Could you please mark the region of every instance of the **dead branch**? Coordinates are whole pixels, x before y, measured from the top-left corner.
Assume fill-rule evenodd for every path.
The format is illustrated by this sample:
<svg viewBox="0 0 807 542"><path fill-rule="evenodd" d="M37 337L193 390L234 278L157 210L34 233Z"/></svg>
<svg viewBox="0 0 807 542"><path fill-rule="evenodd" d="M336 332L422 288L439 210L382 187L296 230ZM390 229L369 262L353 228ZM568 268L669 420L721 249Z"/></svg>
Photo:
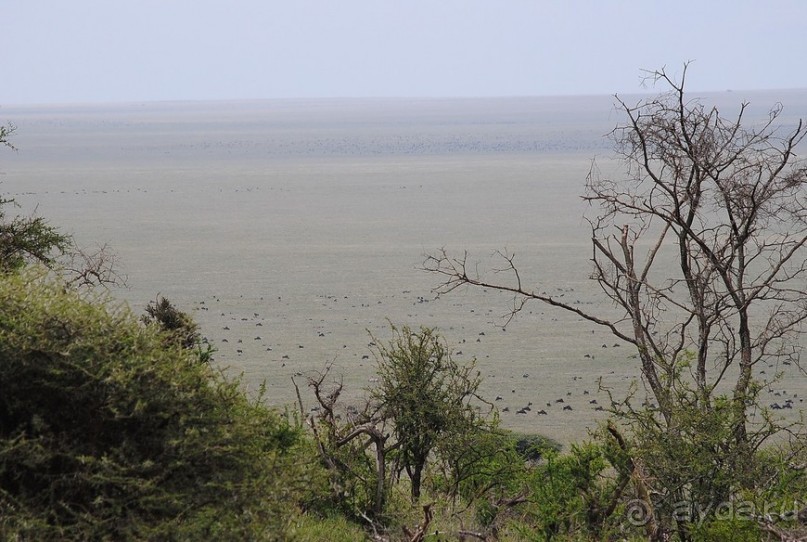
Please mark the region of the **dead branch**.
<svg viewBox="0 0 807 542"><path fill-rule="evenodd" d="M635 344L635 339L619 330L613 322L590 314L550 296L527 290L522 287L485 281L477 274L472 276L467 273L467 251L462 258L452 258L444 247L437 255L426 255L422 268L424 271L435 273L444 277L444 282L436 288L435 292L439 295L447 294L460 287L466 285L485 288L514 294L514 309L509 316L513 317L522 310L526 301L537 300L573 313L596 324L609 328L614 335L628 342ZM518 298L524 298L523 302Z"/></svg>
<svg viewBox="0 0 807 542"><path fill-rule="evenodd" d="M424 516L423 520L413 532L405 526L401 527L404 533L408 538L408 542L422 542L427 533L430 524L433 518L432 508L435 503L431 503L423 505L423 512Z"/></svg>
<svg viewBox="0 0 807 542"><path fill-rule="evenodd" d="M106 243L94 249L82 248L74 244L73 248L68 253L64 268L67 283L76 287L109 286L125 286L127 278L119 269L120 263L117 255Z"/></svg>

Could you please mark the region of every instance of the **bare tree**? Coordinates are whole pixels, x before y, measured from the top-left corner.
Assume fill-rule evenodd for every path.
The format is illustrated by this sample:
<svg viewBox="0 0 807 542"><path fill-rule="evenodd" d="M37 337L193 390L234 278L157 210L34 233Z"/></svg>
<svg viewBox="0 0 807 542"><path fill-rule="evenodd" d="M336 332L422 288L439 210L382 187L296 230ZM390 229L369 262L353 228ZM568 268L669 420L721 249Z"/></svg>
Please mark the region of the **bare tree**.
<svg viewBox="0 0 807 542"><path fill-rule="evenodd" d="M685 95L686 64L679 82L663 70L650 73L652 81L668 87L668 92L633 105L616 96L617 106L626 119L610 133L626 174L620 178L604 177L594 164L587 179L585 198L598 213L591 220L593 277L622 315L614 318L591 313L525 285L511 255L502 253L511 280L489 281L475 271L466 254L456 257L443 250L426 258L425 268L444 277L437 293L446 293L466 284L514 294L513 317L531 300L542 301L604 327L636 347L644 381L656 399L667 428L675 429L675 404L683 386L693 390L700 408L709 409L718 389L729 390L733 446L746 458L770 432L749 433L748 403L755 391L754 368L763 361L783 360L798 363L800 351L798 341L807 312L805 245L807 238L807 169L794 152L806 133L801 121L787 131L781 127L781 104L774 107L764 121L748 127L746 102L732 118Z"/></svg>
<svg viewBox="0 0 807 542"><path fill-rule="evenodd" d="M329 364L323 372L307 378L307 384L312 390L318 404L306 420L312 432L322 463L338 478L350 478L360 480L366 487L373 486L371 514L374 518L368 518L363 510L354 510L357 514L366 519L375 530L375 520L383 513L389 482L387 475L387 454L398 447L398 443L386 444L389 437L385 419L377 405L371 401L365 401L361 409L348 407L345 421L337 411L337 404L343 389L341 379L330 383L326 382L332 368ZM365 476L364 451L371 446L375 449L375 459L371 480ZM300 413L306 415L297 382L292 378L297 395ZM340 500L344 498L344 490L337 481Z"/></svg>
<svg viewBox="0 0 807 542"><path fill-rule="evenodd" d="M127 276L119 270L119 258L116 252L107 244L100 245L94 248L82 248L73 241L70 250L66 251L62 267L66 282L70 285L79 287L110 286L126 286Z"/></svg>

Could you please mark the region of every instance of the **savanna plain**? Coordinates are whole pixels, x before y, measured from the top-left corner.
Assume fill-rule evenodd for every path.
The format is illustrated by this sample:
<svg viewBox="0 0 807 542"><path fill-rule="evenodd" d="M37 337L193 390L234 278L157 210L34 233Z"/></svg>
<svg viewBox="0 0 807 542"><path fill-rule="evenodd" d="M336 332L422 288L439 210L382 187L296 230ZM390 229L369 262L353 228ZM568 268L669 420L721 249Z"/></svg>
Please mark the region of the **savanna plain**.
<svg viewBox="0 0 807 542"><path fill-rule="evenodd" d="M175 102L104 105L3 107L0 118L15 124L14 153L4 153L0 168L0 192L21 204L21 212L40 214L88 247L107 243L116 251L127 286L109 292L138 313L159 295L192 314L216 351L215 362L256 390L264 382L270 402L280 406L296 402L292 378L314 375L331 365L331 376L343 378L346 402L361 400L376 376L370 341L390 338L389 324L439 327L458 362L476 359L483 378L481 393L498 409L504 427L547 435L564 443L581 439L605 414L609 389L622 396L633 382L643 392L635 352L602 329L571 314L534 302L509 321L514 299L499 292L463 288L437 297L440 277L422 270L425 257L442 249L467 259L483 276L505 282L513 276L495 272L504 263L498 253L514 256L524 284L596 313L613 316L615 310L590 279L590 231L586 219L597 213L580 199L591 166L617 176L621 171L607 135L619 120L611 97L584 97L469 99L286 100L243 102ZM710 93L703 98L729 110L748 99L750 117L760 119L776 100L783 102L785 123L807 116L807 92ZM785 417L802 414L807 381L795 366L761 367L763 380L782 374L763 394L764 404L791 402Z"/></svg>

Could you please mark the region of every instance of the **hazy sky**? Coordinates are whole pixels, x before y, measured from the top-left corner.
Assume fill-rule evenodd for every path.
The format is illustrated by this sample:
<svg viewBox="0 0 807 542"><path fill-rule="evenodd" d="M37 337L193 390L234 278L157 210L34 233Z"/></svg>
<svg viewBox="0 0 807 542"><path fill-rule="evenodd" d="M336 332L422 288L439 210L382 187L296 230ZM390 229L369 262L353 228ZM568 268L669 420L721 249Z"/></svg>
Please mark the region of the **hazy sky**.
<svg viewBox="0 0 807 542"><path fill-rule="evenodd" d="M0 0L0 104L203 99L241 99L291 97L441 96L487 96L627 93L640 91L640 70L666 67L678 74L684 61L694 60L688 74L689 90L807 88L807 1L801 0L394 0Z"/></svg>

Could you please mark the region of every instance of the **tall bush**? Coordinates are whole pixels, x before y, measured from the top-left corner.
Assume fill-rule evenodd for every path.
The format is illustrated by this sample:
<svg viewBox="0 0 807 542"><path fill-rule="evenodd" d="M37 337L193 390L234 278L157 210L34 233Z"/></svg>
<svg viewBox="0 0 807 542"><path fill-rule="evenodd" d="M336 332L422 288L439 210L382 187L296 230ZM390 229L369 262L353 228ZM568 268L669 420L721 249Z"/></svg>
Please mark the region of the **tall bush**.
<svg viewBox="0 0 807 542"><path fill-rule="evenodd" d="M209 365L199 362L197 353L170 342L153 326L145 326L126 309L99 297L87 298L42 274L31 271L0 277L0 522L0 538L28 540L105 540L282 539L292 508L306 483L305 461L295 456L302 444L299 428L281 415L245 395L238 381L228 379Z"/></svg>

